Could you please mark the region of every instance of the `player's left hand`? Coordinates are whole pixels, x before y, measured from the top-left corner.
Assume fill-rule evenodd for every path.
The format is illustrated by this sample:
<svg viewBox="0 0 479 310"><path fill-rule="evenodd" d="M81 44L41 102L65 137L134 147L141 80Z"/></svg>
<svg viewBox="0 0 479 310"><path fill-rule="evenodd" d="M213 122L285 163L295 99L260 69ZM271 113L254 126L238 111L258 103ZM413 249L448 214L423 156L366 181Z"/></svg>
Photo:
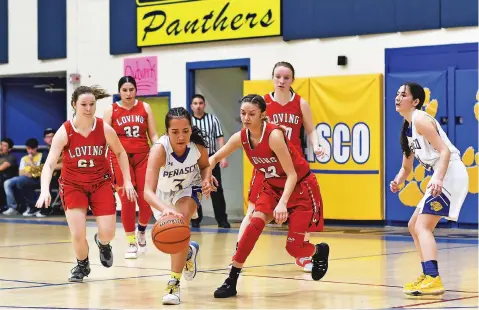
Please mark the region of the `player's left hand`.
<svg viewBox="0 0 479 310"><path fill-rule="evenodd" d="M123 195L127 194L126 195L129 201L136 202L138 196L131 181L125 181L124 184L125 185L121 188L122 192L121 194Z"/></svg>
<svg viewBox="0 0 479 310"><path fill-rule="evenodd" d="M435 197L439 196L442 192L443 185L443 181L435 178L433 176L427 186L427 189L431 188L431 193L433 197Z"/></svg>
<svg viewBox="0 0 479 310"><path fill-rule="evenodd" d="M319 146L315 146L313 150L315 154L318 158L329 157L327 153L325 151L323 147Z"/></svg>
<svg viewBox="0 0 479 310"><path fill-rule="evenodd" d="M287 208L285 203L281 201L279 201L275 209L274 210L273 215L277 224L281 224L285 222L287 220L288 216Z"/></svg>

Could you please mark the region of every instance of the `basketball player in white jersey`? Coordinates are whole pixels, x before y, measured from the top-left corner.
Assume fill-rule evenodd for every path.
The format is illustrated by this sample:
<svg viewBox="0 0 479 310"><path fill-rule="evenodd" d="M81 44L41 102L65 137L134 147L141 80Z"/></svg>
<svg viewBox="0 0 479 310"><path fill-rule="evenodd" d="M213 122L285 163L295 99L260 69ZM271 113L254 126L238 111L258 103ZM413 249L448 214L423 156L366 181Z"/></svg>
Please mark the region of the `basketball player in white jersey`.
<svg viewBox="0 0 479 310"><path fill-rule="evenodd" d="M459 151L450 141L438 122L427 113L421 110L425 99L425 93L423 87L415 83L406 83L398 90L395 103L397 112L405 118L401 134L401 145L403 152L402 168L390 184L390 190L395 193L400 190L399 185L403 183L413 169L414 157L428 170L433 172L424 196L418 205L409 222L408 227L420 256L423 272L416 281L404 285L404 293L411 295L433 295L442 294L445 290L438 271L437 256L437 249L433 231L441 218L457 221L463 203L468 192L468 184L469 180L466 168L461 160Z"/></svg>
<svg viewBox="0 0 479 310"><path fill-rule="evenodd" d="M147 167L144 196L146 200L150 205L157 220L163 215L174 215L182 217L187 226L195 213L200 202L202 194L208 197L211 187L209 182L211 175L206 168L209 166L207 145L199 129L191 125L191 115L183 108L173 108L166 114L165 123L167 134L162 136L151 148ZM180 303L180 281L183 268L185 280L191 280L195 277L197 269L196 264L196 257L200 246L196 242L192 241L189 246L179 253L171 255L171 278L168 283L163 300L163 304L176 305Z"/></svg>

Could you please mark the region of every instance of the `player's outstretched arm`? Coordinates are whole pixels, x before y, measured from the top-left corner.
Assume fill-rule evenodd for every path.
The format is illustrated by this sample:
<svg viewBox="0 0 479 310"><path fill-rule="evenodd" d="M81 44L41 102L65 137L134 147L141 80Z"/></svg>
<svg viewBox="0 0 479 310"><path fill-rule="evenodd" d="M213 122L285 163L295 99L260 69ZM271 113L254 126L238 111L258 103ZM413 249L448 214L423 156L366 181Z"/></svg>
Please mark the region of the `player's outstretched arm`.
<svg viewBox="0 0 479 310"><path fill-rule="evenodd" d="M198 160L198 165L199 167L202 180L202 192L206 199L207 198L209 197L210 193L213 189L211 179L212 181L212 169L209 169L210 165L209 162L208 153L206 148L200 145L197 145L198 148L200 152L200 157Z"/></svg>
<svg viewBox="0 0 479 310"><path fill-rule="evenodd" d="M241 147L242 147L241 140L241 132L234 133L224 146L219 149L215 154L210 157L209 158L209 162L210 166L209 169L213 169L216 165L220 161L228 156L237 149Z"/></svg>
<svg viewBox="0 0 479 310"><path fill-rule="evenodd" d="M58 161L63 149L68 142L68 138L65 127L62 125L56 133L53 138L51 146L45 163L42 170L41 179L41 193L37 202L36 207L40 208L44 206L47 207L50 205L51 196L50 195L50 185L52 174Z"/></svg>

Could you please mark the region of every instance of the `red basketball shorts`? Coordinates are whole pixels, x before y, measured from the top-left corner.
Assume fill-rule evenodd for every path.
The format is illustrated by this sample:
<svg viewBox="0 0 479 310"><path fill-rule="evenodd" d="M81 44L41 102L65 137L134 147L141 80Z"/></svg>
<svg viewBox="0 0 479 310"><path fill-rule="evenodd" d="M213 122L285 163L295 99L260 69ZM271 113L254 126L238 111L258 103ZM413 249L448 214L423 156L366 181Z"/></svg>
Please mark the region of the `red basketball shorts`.
<svg viewBox="0 0 479 310"><path fill-rule="evenodd" d="M59 182L60 186L60 196L64 210L78 208L86 208L90 207L94 216L100 216L116 214L116 202L111 179L106 179L98 183L93 184L77 184L66 181L61 177Z"/></svg>
<svg viewBox="0 0 479 310"><path fill-rule="evenodd" d="M262 188L262 184L264 180L264 174L255 169L254 168L252 177L250 183L250 187L248 195L248 201L254 204L256 203L257 199Z"/></svg>
<svg viewBox="0 0 479 310"><path fill-rule="evenodd" d="M322 197L320 191L315 175L311 173L297 183L289 200L287 205L289 216L289 220L292 225L293 221L295 227L302 227L307 232L314 232L323 231L324 226L323 209ZM259 211L268 214L273 213L281 197L283 190L272 186L267 181L262 183L259 195L255 204L255 211Z"/></svg>
<svg viewBox="0 0 479 310"><path fill-rule="evenodd" d="M127 154L129 162L130 170L130 174L133 185L143 189L145 180L148 158L149 153L138 153L134 154ZM114 153L110 151L109 157L110 159L110 170L112 175L113 183L114 184L119 187L123 187L123 176L120 168L119 163Z"/></svg>

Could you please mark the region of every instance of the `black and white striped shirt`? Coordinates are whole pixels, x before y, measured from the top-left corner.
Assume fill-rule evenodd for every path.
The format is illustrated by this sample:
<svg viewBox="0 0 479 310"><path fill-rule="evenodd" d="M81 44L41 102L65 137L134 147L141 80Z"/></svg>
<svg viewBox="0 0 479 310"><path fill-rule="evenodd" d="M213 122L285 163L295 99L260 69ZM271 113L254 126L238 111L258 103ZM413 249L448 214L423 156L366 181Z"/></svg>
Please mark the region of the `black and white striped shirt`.
<svg viewBox="0 0 479 310"><path fill-rule="evenodd" d="M197 127L202 130L207 138L207 142L209 147L208 151L209 157L217 151L217 143L216 139L224 136L221 126L220 122L216 116L206 113L201 118L197 118L193 115L192 119L193 125Z"/></svg>

